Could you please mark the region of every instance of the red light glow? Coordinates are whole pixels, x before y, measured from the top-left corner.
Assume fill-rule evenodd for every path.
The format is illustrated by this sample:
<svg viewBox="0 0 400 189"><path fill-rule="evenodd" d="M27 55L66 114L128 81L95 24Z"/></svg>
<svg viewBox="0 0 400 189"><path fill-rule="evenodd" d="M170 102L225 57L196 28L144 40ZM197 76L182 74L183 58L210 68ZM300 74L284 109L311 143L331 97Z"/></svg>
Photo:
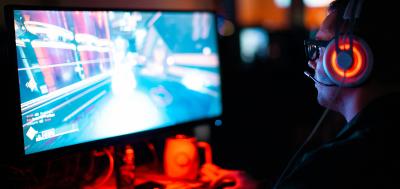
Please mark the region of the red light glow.
<svg viewBox="0 0 400 189"><path fill-rule="evenodd" d="M166 175L172 178L191 179L196 179L199 172L200 164L198 148L204 149L205 163L212 164L212 152L211 148L209 144L205 142L197 142L194 137L188 137L184 135L179 135L167 139L166 142L164 154L164 171Z"/></svg>
<svg viewBox="0 0 400 189"><path fill-rule="evenodd" d="M358 75L362 69L363 65L363 57L358 46L354 45L353 48L354 63L352 67L346 71L342 69L338 66L337 58L337 54L334 50L331 59L331 64L334 71L336 73L340 76L350 78ZM350 48L350 44L346 43L345 45L342 45L341 44L340 49L348 49Z"/></svg>
<svg viewBox="0 0 400 189"><path fill-rule="evenodd" d="M188 138L183 135L179 135L174 138L168 138L166 142L165 150L164 155L164 170L167 176L174 178L195 179L197 175L199 168L199 160L196 142L195 138Z"/></svg>

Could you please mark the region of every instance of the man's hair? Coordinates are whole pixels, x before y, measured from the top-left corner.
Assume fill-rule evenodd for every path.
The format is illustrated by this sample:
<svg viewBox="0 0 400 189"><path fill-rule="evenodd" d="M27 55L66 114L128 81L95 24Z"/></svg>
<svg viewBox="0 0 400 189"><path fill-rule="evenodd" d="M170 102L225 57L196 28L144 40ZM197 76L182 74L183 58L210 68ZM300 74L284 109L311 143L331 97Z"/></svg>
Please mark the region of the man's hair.
<svg viewBox="0 0 400 189"><path fill-rule="evenodd" d="M375 80L383 84L387 84L391 85L396 84L400 84L400 61L398 60L400 57L400 42L399 44L400 33L399 26L395 26L398 22L397 18L399 9L392 1L364 0L360 16L353 30L354 35L358 36L365 40L371 48L374 58L374 65L371 76ZM338 17L337 21L339 26L343 21L343 16L349 0L335 0L330 4L329 9L331 11L336 11Z"/></svg>

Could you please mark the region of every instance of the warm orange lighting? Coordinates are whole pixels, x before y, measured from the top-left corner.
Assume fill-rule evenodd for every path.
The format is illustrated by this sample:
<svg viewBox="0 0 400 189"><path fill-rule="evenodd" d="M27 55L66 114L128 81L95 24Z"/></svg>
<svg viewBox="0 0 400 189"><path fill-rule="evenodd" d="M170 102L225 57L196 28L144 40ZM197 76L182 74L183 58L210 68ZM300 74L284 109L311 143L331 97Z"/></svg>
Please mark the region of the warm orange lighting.
<svg viewBox="0 0 400 189"><path fill-rule="evenodd" d="M211 146L206 142L198 142L198 147L202 148L204 149L205 157L205 163L212 164L212 153Z"/></svg>
<svg viewBox="0 0 400 189"><path fill-rule="evenodd" d="M360 51L355 45L353 48L354 62L355 62L351 68L349 70L345 71L343 69L339 68L337 60L337 55L336 51L333 51L331 62L332 68L335 70L333 71L339 75L339 76L349 78L353 77L360 73L363 63L362 59L363 59ZM340 46L341 49L349 49L351 45L347 44L344 46ZM345 73L346 71L346 75Z"/></svg>
<svg viewBox="0 0 400 189"><path fill-rule="evenodd" d="M194 143L196 142L194 138L190 138L179 135L174 138L169 138L166 140L164 156L164 170L166 175L174 178L178 178L195 179L199 168L199 160L198 156L197 147Z"/></svg>
<svg viewBox="0 0 400 189"><path fill-rule="evenodd" d="M274 0L236 0L236 9L237 15L236 13L238 23L242 26L248 26L261 25L271 30L277 30L287 28L289 25L289 8L280 8L275 4Z"/></svg>
<svg viewBox="0 0 400 189"><path fill-rule="evenodd" d="M199 157L198 148L204 148L205 156L205 163L212 163L212 157L211 148L209 144L205 142L197 142L194 137L188 137L184 135L177 135L176 137L168 138L166 141L164 153L164 171L166 175L173 178L192 179L196 179L199 171L200 165Z"/></svg>
<svg viewBox="0 0 400 189"><path fill-rule="evenodd" d="M305 7L304 10L304 19L303 17L304 26L308 29L315 29L319 28L323 21L327 15L327 7Z"/></svg>
<svg viewBox="0 0 400 189"><path fill-rule="evenodd" d="M348 39L347 39L345 44L343 44L343 43L339 45L339 48L342 50L349 50L350 48L350 44Z"/></svg>

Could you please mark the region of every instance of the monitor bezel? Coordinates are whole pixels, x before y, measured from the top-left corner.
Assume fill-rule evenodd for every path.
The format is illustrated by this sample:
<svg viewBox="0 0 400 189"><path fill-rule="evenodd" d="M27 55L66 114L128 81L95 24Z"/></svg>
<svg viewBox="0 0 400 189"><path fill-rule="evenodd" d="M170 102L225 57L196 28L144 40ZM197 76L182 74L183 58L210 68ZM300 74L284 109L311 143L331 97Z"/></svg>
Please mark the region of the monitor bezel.
<svg viewBox="0 0 400 189"><path fill-rule="evenodd" d="M145 140L160 138L165 138L180 133L193 135L193 128L196 126L206 124L213 126L216 120L223 120L224 110L223 79L220 44L220 37L218 34L218 25L217 23L218 15L215 10L192 9L188 10L160 9L126 8L83 7L81 7L30 5L7 5L4 7L5 27L7 35L7 43L6 47L9 51L7 59L7 69L12 75L12 82L14 82L13 92L16 96L14 109L15 113L15 122L11 125L15 127L15 131L18 138L13 140L18 148L14 157L18 159L28 160L45 159L63 156L68 154L103 148L110 146L119 145L127 143L133 143ZM17 59L15 38L14 21L14 10L47 10L70 11L119 11L164 12L179 12L188 13L193 12L212 13L214 21L214 26L217 32L215 32L216 46L216 51L218 54L218 60L219 62L218 71L220 78L221 114L217 116L203 118L167 126L160 128L132 133L76 144L61 147L28 154L25 153L24 146L23 128L22 127L21 105L19 86L18 66L16 63Z"/></svg>

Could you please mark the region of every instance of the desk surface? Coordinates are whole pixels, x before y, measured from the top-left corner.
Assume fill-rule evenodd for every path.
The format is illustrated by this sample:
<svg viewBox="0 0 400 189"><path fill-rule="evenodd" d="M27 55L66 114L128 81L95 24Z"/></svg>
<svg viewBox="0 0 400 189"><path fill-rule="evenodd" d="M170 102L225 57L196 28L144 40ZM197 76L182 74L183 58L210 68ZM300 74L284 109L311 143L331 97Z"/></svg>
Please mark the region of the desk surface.
<svg viewBox="0 0 400 189"><path fill-rule="evenodd" d="M152 181L164 185L166 189L173 189L177 188L184 189L203 189L208 188L208 183L201 182L196 180L191 180L183 179L171 178L167 176L160 171L159 171L145 167L138 167L136 170L136 174L135 185L139 185L148 182Z"/></svg>
<svg viewBox="0 0 400 189"><path fill-rule="evenodd" d="M207 183L202 182L194 180L171 178L167 176L161 171L154 169L149 168L151 167L145 166L138 166L135 171L135 186L143 185L148 182L152 182L161 184L166 186L159 189L205 189L209 188ZM116 178L114 172L113 176L108 179L106 183L101 186L102 189L117 189L117 185ZM94 189L94 186L89 185L82 188L84 189ZM143 189L154 189L158 187L143 187Z"/></svg>

